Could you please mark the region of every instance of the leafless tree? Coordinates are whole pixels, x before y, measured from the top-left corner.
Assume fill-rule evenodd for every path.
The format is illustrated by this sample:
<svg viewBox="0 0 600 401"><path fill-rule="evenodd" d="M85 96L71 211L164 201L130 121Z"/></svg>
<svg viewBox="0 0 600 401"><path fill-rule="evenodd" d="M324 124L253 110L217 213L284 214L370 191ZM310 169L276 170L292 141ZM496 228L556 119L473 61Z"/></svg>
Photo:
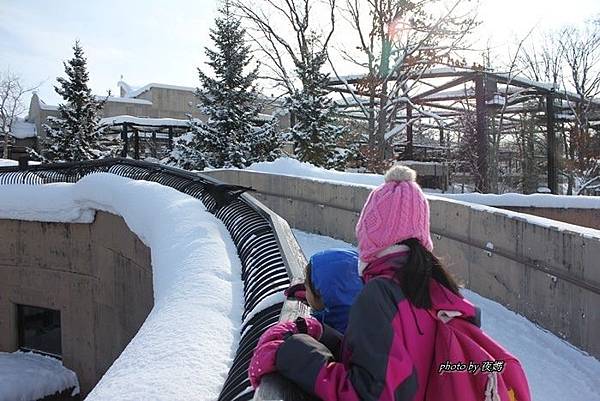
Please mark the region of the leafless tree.
<svg viewBox="0 0 600 401"><path fill-rule="evenodd" d="M283 88L285 94L292 94L302 78L295 75L295 70L300 66L310 65L317 58L326 53L335 28L336 0L262 0L258 2L249 2L241 0L234 0L233 3L240 15L247 23L247 32L266 61L262 65L264 75L260 77L274 83L274 87ZM325 24L323 18L324 14L326 20Z"/></svg>
<svg viewBox="0 0 600 401"><path fill-rule="evenodd" d="M564 50L560 43L560 35L556 32L551 32L532 39L529 44L523 46L517 57L517 62L523 75L532 81L551 83L556 87L560 87L562 79Z"/></svg>
<svg viewBox="0 0 600 401"><path fill-rule="evenodd" d="M377 149L376 155L379 160L384 157L386 133L393 129L399 111L408 105L421 114L429 113L411 100L416 90L421 85L420 78L435 65L464 65L464 61L458 52L463 48L467 34L471 32L476 25L475 10L468 1L456 0L449 2L417 0L345 0L344 16L356 34L355 46L347 46L340 49L342 57L367 73L358 90L369 99L361 108L368 123L370 147ZM361 100L354 96L354 102Z"/></svg>
<svg viewBox="0 0 600 401"><path fill-rule="evenodd" d="M560 44L566 66L566 71L563 81L563 88L568 89L573 88L578 98L578 102L567 102L575 118L569 130L569 139L568 155L572 170L582 181L590 181L592 175L600 174L597 166L600 155L591 145L592 141L592 133L589 119L595 105L597 111L598 106L594 101L600 94L600 25L597 21L587 23L584 27L578 28L570 27L563 30L560 37Z"/></svg>
<svg viewBox="0 0 600 401"><path fill-rule="evenodd" d="M11 131L16 118L22 114L26 109L23 99L25 95L37 89L39 85L29 87L24 84L19 76L8 70L0 74L0 132L3 136L3 157L7 157L8 153L8 149L11 139Z"/></svg>

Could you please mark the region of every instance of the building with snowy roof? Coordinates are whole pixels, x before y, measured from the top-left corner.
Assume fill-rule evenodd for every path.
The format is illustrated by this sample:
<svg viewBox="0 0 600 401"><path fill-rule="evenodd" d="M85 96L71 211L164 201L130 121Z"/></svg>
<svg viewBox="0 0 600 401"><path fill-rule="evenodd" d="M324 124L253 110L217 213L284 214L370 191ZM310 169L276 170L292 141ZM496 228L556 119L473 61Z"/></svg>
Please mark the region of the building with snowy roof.
<svg viewBox="0 0 600 401"><path fill-rule="evenodd" d="M156 131L162 127L166 132L170 126L186 126L190 116L205 121L207 117L196 107L198 100L195 95L197 88L157 83L150 83L136 89L123 81L118 81L119 96L96 96L98 100L105 100L105 104L101 113L104 123L108 124L115 118L121 122L128 117L135 119L129 124L133 127L138 127L137 131ZM16 135L15 145L34 147L38 144L35 138L45 138L45 131L42 126L47 123L49 117L59 117L60 113L57 105L46 104L35 92L30 101L28 116L22 121L20 125L27 124L27 130L34 133L26 141ZM283 104L277 99L264 96L259 98L263 104L263 112L257 117L262 121L270 120L274 116L278 117L280 129L284 129L290 126L289 113L283 108ZM166 119L161 121L156 119Z"/></svg>

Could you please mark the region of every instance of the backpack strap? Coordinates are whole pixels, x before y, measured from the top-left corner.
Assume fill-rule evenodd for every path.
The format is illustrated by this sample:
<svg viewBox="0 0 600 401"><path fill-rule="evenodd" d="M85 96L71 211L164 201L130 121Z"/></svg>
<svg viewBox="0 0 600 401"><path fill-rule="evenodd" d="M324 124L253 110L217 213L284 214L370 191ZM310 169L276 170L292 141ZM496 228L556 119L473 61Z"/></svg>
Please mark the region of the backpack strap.
<svg viewBox="0 0 600 401"><path fill-rule="evenodd" d="M498 378L496 372L488 373L488 379L485 391L485 401L501 401L501 399L498 390Z"/></svg>

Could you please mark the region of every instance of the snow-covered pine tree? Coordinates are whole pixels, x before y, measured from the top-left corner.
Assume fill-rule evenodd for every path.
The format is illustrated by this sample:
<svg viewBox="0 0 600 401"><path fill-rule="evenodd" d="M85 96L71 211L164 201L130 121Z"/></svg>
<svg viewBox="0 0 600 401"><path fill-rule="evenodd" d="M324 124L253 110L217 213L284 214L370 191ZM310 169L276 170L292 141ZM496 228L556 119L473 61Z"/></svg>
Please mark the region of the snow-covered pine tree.
<svg viewBox="0 0 600 401"><path fill-rule="evenodd" d="M277 122L275 118L270 119L272 120L266 122L261 126L257 126L250 137L249 142L251 151L249 157L248 164L265 161L273 161L282 155L281 149L282 139L277 127Z"/></svg>
<svg viewBox="0 0 600 401"><path fill-rule="evenodd" d="M59 105L60 118L49 117L50 123L44 126L47 136L44 146L43 155L48 161L74 161L96 159L105 155L104 147L100 144L101 136L99 129L100 111L104 105L104 101L97 101L88 86L88 74L84 52L79 42L77 40L73 46L74 56L70 61L64 63L66 78L58 77L59 86L55 86L55 91L64 98L65 103Z"/></svg>
<svg viewBox="0 0 600 401"><path fill-rule="evenodd" d="M200 102L199 107L208 117L207 123L192 120L190 133L178 141L170 157L170 161L182 167L202 168L207 166L214 167L245 167L252 162L270 159L280 145L273 121L258 127L256 121L261 108L256 87L254 83L257 78L258 66L245 73L252 60L250 49L245 40L245 31L241 26L240 20L233 15L229 0L225 0L223 7L219 10L220 16L215 19L216 28L210 30L210 36L216 47L215 51L205 47L208 67L213 70L214 78L198 68L201 88L196 92Z"/></svg>
<svg viewBox="0 0 600 401"><path fill-rule="evenodd" d="M346 129L336 125L334 120L335 106L327 95L325 88L329 79L328 74L320 72L327 59L326 50L318 52L307 51L304 60L296 65L296 72L302 83L302 89L295 91L287 100L289 110L295 116L296 122L287 135L288 139L295 143L295 153L299 160L327 168L343 169L350 153L340 146L340 141ZM308 46L312 49L318 38L313 36Z"/></svg>

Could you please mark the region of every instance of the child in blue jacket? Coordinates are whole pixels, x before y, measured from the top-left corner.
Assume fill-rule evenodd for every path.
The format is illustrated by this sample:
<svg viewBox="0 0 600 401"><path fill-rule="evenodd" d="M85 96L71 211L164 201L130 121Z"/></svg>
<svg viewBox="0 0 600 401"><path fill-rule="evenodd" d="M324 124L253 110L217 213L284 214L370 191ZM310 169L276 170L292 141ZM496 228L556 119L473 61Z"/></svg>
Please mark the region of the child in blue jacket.
<svg viewBox="0 0 600 401"><path fill-rule="evenodd" d="M313 310L313 315L322 322L335 329L342 334L346 331L350 309L356 297L362 289L363 284L358 272L358 253L350 249L329 249L317 253L312 256L306 268L306 277L305 281L306 299Z"/></svg>

